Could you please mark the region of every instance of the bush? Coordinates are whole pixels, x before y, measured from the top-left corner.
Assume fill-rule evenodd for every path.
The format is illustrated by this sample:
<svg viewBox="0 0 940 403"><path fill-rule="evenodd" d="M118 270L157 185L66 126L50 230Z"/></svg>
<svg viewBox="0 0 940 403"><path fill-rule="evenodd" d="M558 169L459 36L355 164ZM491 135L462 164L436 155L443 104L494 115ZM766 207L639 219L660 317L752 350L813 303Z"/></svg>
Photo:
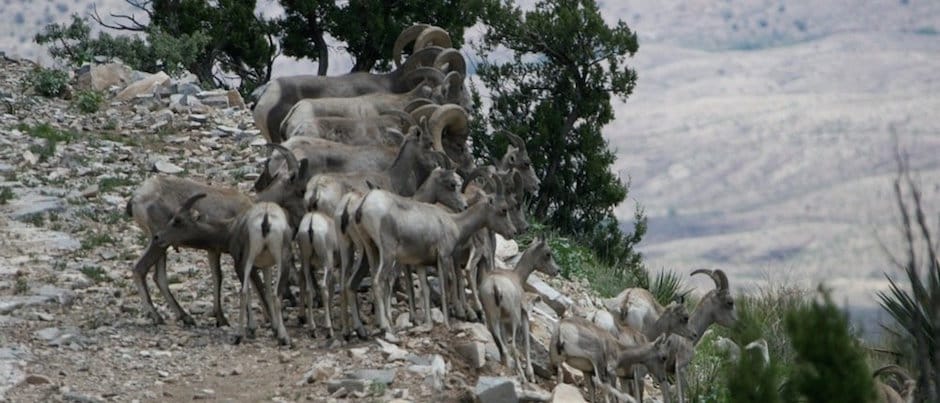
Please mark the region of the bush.
<svg viewBox="0 0 940 403"><path fill-rule="evenodd" d="M100 92L92 90L84 90L77 93L74 99L75 106L83 113L94 113L98 111L104 100L104 96Z"/></svg>
<svg viewBox="0 0 940 403"><path fill-rule="evenodd" d="M33 71L28 77L28 81L35 91L41 95L47 97L57 97L65 94L68 87L69 75L65 72L60 70L40 68Z"/></svg>
<svg viewBox="0 0 940 403"><path fill-rule="evenodd" d="M831 300L829 293L822 289L823 301L815 301L807 307L790 311L786 316L785 321L786 330L796 355L794 363L790 366L788 382L783 389L783 396L787 402L873 402L876 397L873 380L866 359L866 355L857 338L849 331L848 318Z"/></svg>

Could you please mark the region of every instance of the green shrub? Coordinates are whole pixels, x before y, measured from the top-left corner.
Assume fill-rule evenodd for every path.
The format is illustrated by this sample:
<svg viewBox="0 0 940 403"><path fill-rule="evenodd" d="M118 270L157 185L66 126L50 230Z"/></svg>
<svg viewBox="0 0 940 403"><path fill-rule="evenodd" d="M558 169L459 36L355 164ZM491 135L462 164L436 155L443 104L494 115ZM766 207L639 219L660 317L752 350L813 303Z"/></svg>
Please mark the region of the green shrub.
<svg viewBox="0 0 940 403"><path fill-rule="evenodd" d="M40 144L32 145L29 150L37 155L40 162L44 162L54 155L56 151L58 142L64 142L69 143L78 137L75 133L68 131L56 129L47 123L42 123L34 126L30 126L25 124L20 124L17 128L21 131L26 132L29 136L45 140Z"/></svg>
<svg viewBox="0 0 940 403"><path fill-rule="evenodd" d="M0 188L0 205L2 205L6 204L12 199L15 197L15 193L13 191L10 187L2 187L4 188Z"/></svg>
<svg viewBox="0 0 940 403"><path fill-rule="evenodd" d="M783 390L784 399L789 402L821 402L834 403L838 402L855 403L873 402L876 398L873 380L866 359L866 355L857 338L851 334L847 316L832 301L827 291L821 290L824 301L813 301L811 305L788 312L785 319L785 327L796 355L793 363L789 369L789 379Z"/></svg>
<svg viewBox="0 0 940 403"><path fill-rule="evenodd" d="M67 73L60 70L52 69L38 68L31 72L27 79L30 84L37 93L46 97L57 97L65 94L68 86L69 77Z"/></svg>
<svg viewBox="0 0 940 403"><path fill-rule="evenodd" d="M100 92L92 90L83 90L78 92L74 98L74 104L82 113L94 113L98 111L104 100L104 95Z"/></svg>

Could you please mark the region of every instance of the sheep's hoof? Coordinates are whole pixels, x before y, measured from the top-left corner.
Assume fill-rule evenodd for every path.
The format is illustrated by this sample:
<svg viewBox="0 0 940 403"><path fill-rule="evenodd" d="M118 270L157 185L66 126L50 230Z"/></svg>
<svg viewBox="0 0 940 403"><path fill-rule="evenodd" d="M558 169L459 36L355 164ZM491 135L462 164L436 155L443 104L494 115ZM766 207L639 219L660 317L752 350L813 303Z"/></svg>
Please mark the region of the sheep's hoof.
<svg viewBox="0 0 940 403"><path fill-rule="evenodd" d="M234 334L232 338L232 344L235 345L240 345L244 338L241 334Z"/></svg>
<svg viewBox="0 0 940 403"><path fill-rule="evenodd" d="M219 316L217 317L216 318L216 327L230 327L230 325L226 318L223 316Z"/></svg>
<svg viewBox="0 0 940 403"><path fill-rule="evenodd" d="M278 337L278 341L279 345L283 346L287 346L290 347L290 340L288 336L280 336L282 337Z"/></svg>
<svg viewBox="0 0 940 403"><path fill-rule="evenodd" d="M154 311L152 311L147 315L154 325L165 325L165 321L162 316Z"/></svg>
<svg viewBox="0 0 940 403"><path fill-rule="evenodd" d="M184 325L189 326L196 326L196 322L195 321L190 315L186 314L183 315L179 317L179 319Z"/></svg>
<svg viewBox="0 0 940 403"><path fill-rule="evenodd" d="M309 337L315 339L317 338L316 331L313 329L309 329L308 332Z"/></svg>
<svg viewBox="0 0 940 403"><path fill-rule="evenodd" d="M246 337L251 339L255 339L256 337L256 328L251 327L246 329Z"/></svg>
<svg viewBox="0 0 940 403"><path fill-rule="evenodd" d="M369 338L368 332L363 328L361 327L357 329L356 328L357 337L361 340L368 340Z"/></svg>

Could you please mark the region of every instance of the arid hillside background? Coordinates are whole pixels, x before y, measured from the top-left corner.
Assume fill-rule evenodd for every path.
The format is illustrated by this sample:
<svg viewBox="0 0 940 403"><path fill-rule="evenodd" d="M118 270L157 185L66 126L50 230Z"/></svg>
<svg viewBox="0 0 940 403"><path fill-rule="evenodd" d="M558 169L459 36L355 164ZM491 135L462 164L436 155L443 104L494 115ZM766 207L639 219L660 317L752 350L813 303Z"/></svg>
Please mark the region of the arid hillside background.
<svg viewBox="0 0 940 403"><path fill-rule="evenodd" d="M732 275L736 286L758 285L767 280L813 284L823 281L835 288L838 297L865 311L874 306L873 291L886 286L882 272L891 269L877 241L879 235L889 246L897 243L896 218L890 184L894 169L895 137L910 154L928 199L937 198L940 139L936 112L940 107L940 3L933 1L802 1L620 0L599 2L610 20L623 19L640 34L641 48L633 62L640 76L635 94L625 102L616 102L618 119L605 130L618 155L617 171L632 182L630 201L621 206L619 216L629 221L637 201L647 210L651 228L642 246L649 266L686 272L695 267L722 267ZM70 0L42 1L4 0L0 5L0 51L50 64L50 60L31 38L45 23L66 21L71 13L88 14L95 3L102 14L129 10L123 0ZM294 74L310 67L306 64L282 60L274 75ZM350 66L337 49L330 71L338 75ZM278 13L275 0L262 7L265 14Z"/></svg>

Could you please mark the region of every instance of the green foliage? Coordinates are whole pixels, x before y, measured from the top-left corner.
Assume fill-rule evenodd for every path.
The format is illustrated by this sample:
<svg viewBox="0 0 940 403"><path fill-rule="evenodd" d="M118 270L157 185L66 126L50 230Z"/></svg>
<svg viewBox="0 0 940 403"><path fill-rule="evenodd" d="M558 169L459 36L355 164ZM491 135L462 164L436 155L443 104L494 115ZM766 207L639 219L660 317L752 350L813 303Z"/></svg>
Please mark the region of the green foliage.
<svg viewBox="0 0 940 403"><path fill-rule="evenodd" d="M15 278L14 290L14 294L20 295L28 292L29 288L28 281L25 273L21 271L17 271L14 276Z"/></svg>
<svg viewBox="0 0 940 403"><path fill-rule="evenodd" d="M109 177L105 177L100 179L99 184L99 193L105 193L109 192L119 187L131 186L135 182L128 178Z"/></svg>
<svg viewBox="0 0 940 403"><path fill-rule="evenodd" d="M727 373L728 401L734 403L777 403L782 401L778 391L782 369L778 361L772 360L768 366L758 349L742 349L738 362L728 363Z"/></svg>
<svg viewBox="0 0 940 403"><path fill-rule="evenodd" d="M795 362L790 366L788 383L783 389L783 396L787 402L875 402L875 389L867 363L865 354L858 341L849 331L847 316L832 301L828 293L823 289L823 301L814 301L808 306L788 312L785 319L785 327L796 355Z"/></svg>
<svg viewBox="0 0 940 403"><path fill-rule="evenodd" d="M92 90L84 90L76 93L73 101L76 107L83 113L93 113L97 112L104 101L104 97L102 93Z"/></svg>
<svg viewBox="0 0 940 403"><path fill-rule="evenodd" d="M82 240L81 246L83 250L88 250L96 248L105 245L110 245L115 243L116 241L110 234L106 233L101 233L99 234L93 234Z"/></svg>
<svg viewBox="0 0 940 403"><path fill-rule="evenodd" d="M82 266L81 271L84 275L97 284L104 282L110 282L110 278L105 271L105 270L98 266Z"/></svg>
<svg viewBox="0 0 940 403"><path fill-rule="evenodd" d="M878 293L879 303L896 322L897 327L885 327L893 333L894 344L900 347L897 351L908 368L919 374L917 378L916 397L918 401L937 401L940 396L940 351L937 336L940 325L940 265L937 258L937 251L921 200L921 191L912 179L907 161L898 156L898 176L894 182L895 197L902 220L901 229L904 236L906 260L901 260L891 255L893 263L904 272L905 282L900 282L886 275L890 285L889 291ZM909 194L910 201L906 200L905 192Z"/></svg>
<svg viewBox="0 0 940 403"><path fill-rule="evenodd" d="M46 97L58 97L65 94L68 87L69 76L66 72L54 69L38 68L28 74L27 80L33 89L39 94Z"/></svg>
<svg viewBox="0 0 940 403"><path fill-rule="evenodd" d="M13 191L10 187L4 187L0 188L0 205L4 205L8 203L9 201L15 197L15 193Z"/></svg>
<svg viewBox="0 0 940 403"><path fill-rule="evenodd" d="M64 142L69 143L78 137L74 132L56 129L47 123L42 123L34 126L23 124L17 126L18 130L25 132L32 137L46 140L40 144L31 146L30 151L37 155L40 162L46 161L56 153L58 142Z"/></svg>
<svg viewBox="0 0 940 403"><path fill-rule="evenodd" d="M489 4L484 17L488 27L477 53L489 55L499 46L504 46L513 52L512 60L501 64L485 57L476 71L484 85L490 90L493 105L488 114L477 114L485 122L474 126L471 133L476 157L486 160L500 157L508 144L504 136L492 136L487 129L497 130L504 129L517 134L525 140L537 174L542 180L541 188L532 202L535 217L565 234L578 235L606 263L620 268L624 277L643 263L635 247L646 231L646 222L641 209L637 209L633 232L629 235L621 232L612 208L627 197L627 184L609 170L615 158L600 130L614 119L611 97L625 98L632 92L636 79L636 73L625 65L626 58L633 55L638 47L635 34L620 20L614 27L607 26L593 0L541 0L532 11L524 12L509 2Z"/></svg>
<svg viewBox="0 0 940 403"><path fill-rule="evenodd" d="M649 281L648 274L644 285L639 285L649 290L661 305L666 306L677 298L686 296L691 290L685 285L682 277L674 271L666 270L662 270L657 273L656 277L653 281Z"/></svg>

